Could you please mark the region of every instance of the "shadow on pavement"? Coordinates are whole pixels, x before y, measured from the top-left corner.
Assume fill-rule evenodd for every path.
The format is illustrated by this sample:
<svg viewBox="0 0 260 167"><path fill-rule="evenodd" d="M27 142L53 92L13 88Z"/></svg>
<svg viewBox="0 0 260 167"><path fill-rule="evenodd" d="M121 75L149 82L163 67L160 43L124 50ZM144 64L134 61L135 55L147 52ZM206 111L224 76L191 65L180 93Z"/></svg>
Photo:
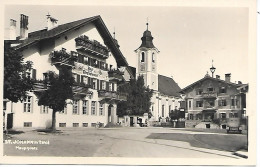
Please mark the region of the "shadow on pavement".
<svg viewBox="0 0 260 167"><path fill-rule="evenodd" d="M52 134L59 134L64 133L60 130L56 130L54 131L51 129L35 129L37 130L32 130L34 131L43 133Z"/></svg>
<svg viewBox="0 0 260 167"><path fill-rule="evenodd" d="M12 135L24 133L24 131L10 130L6 131L3 133Z"/></svg>
<svg viewBox="0 0 260 167"><path fill-rule="evenodd" d="M196 147L224 151L228 151L233 152L239 150L244 147L245 147L246 143L246 136L239 136L241 137L236 136L232 136L208 134L191 134L173 133L152 133L146 138L153 139L157 139L170 140L188 142L192 147Z"/></svg>

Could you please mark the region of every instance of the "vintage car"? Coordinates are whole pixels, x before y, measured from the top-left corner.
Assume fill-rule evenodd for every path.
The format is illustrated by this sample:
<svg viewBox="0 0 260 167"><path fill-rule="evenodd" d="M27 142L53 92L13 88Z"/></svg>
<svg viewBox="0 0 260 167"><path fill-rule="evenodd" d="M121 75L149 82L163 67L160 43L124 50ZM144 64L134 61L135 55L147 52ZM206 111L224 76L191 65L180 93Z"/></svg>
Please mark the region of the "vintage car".
<svg viewBox="0 0 260 167"><path fill-rule="evenodd" d="M227 124L228 128L227 129L227 133L242 133L242 127L240 125L240 118L229 118Z"/></svg>

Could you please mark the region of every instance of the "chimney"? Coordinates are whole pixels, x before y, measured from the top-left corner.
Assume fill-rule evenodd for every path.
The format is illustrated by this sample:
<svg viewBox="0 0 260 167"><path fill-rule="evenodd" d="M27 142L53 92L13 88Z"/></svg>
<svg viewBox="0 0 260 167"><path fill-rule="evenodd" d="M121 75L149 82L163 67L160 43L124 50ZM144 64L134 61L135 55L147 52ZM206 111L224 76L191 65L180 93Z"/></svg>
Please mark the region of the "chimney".
<svg viewBox="0 0 260 167"><path fill-rule="evenodd" d="M28 16L21 14L20 21L20 39L23 39L28 38Z"/></svg>
<svg viewBox="0 0 260 167"><path fill-rule="evenodd" d="M58 20L52 17L48 14L47 17L47 31L52 29L56 27L57 27L58 23L57 24Z"/></svg>
<svg viewBox="0 0 260 167"><path fill-rule="evenodd" d="M10 19L10 23L9 38L11 40L16 40L16 20Z"/></svg>
<svg viewBox="0 0 260 167"><path fill-rule="evenodd" d="M216 75L216 79L220 79L220 75Z"/></svg>
<svg viewBox="0 0 260 167"><path fill-rule="evenodd" d="M229 74L225 74L225 80L226 82L230 82L231 78L231 73L227 73Z"/></svg>

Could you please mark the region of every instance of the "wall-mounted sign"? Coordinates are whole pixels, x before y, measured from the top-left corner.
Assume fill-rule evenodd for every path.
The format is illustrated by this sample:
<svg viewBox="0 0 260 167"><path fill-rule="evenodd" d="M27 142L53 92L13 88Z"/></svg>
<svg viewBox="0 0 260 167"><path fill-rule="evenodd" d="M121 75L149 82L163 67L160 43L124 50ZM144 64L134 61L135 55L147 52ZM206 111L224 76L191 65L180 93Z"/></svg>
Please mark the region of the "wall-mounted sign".
<svg viewBox="0 0 260 167"><path fill-rule="evenodd" d="M92 67L88 65L85 65L81 63L77 63L76 61L75 65L75 69L73 69L73 72L78 74L82 74L92 77L90 76L94 77L93 76L100 79L107 80L108 78L108 72L97 68Z"/></svg>

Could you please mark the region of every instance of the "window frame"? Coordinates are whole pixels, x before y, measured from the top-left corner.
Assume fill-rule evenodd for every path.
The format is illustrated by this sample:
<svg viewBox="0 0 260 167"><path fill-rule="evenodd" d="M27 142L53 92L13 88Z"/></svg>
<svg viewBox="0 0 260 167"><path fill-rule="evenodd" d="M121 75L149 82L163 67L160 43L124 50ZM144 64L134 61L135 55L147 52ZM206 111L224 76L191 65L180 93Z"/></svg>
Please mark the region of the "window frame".
<svg viewBox="0 0 260 167"><path fill-rule="evenodd" d="M203 101L199 100L197 101L196 102L196 107L203 107Z"/></svg>
<svg viewBox="0 0 260 167"><path fill-rule="evenodd" d="M41 105L40 112L41 110L41 114L48 114L49 107L47 106Z"/></svg>
<svg viewBox="0 0 260 167"><path fill-rule="evenodd" d="M72 114L74 115L78 115L79 113L79 100L73 100ZM76 110L76 114L75 112ZM76 102L76 103L75 104L75 102Z"/></svg>
<svg viewBox="0 0 260 167"><path fill-rule="evenodd" d="M105 115L104 112L104 103L100 103L99 101L99 115L104 116Z"/></svg>
<svg viewBox="0 0 260 167"><path fill-rule="evenodd" d="M23 127L32 127L32 122L24 122L24 126ZM28 125L29 126L27 126L27 125Z"/></svg>
<svg viewBox="0 0 260 167"><path fill-rule="evenodd" d="M91 104L91 115L96 115L96 101L92 101ZM94 105L93 106L93 104L94 104ZM94 111L94 112L93 113L93 111Z"/></svg>
<svg viewBox="0 0 260 167"><path fill-rule="evenodd" d="M32 113L32 98L33 100L32 96L26 96L23 101L23 112L26 113Z"/></svg>
<svg viewBox="0 0 260 167"><path fill-rule="evenodd" d="M225 87L220 87L219 89L219 93L223 93L221 94L227 93L227 88ZM223 92L223 90L224 90L224 91Z"/></svg>
<svg viewBox="0 0 260 167"><path fill-rule="evenodd" d="M84 115L88 115L88 100L82 100L82 114Z"/></svg>
<svg viewBox="0 0 260 167"><path fill-rule="evenodd" d="M146 62L145 61L145 52L141 52L140 61L142 63Z"/></svg>

